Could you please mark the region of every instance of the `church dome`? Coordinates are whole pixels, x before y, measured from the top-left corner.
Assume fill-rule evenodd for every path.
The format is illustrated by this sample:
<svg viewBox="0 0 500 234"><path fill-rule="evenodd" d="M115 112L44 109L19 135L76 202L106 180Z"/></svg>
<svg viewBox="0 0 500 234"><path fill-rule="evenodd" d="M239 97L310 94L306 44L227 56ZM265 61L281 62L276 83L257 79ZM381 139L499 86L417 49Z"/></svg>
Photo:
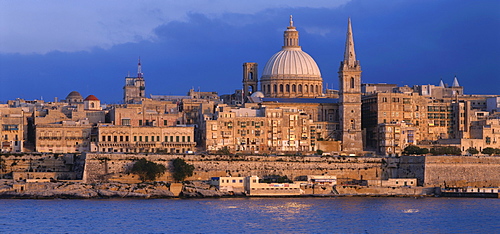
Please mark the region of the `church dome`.
<svg viewBox="0 0 500 234"><path fill-rule="evenodd" d="M299 33L293 25L293 21L290 16L290 24L284 32L284 44L279 52L276 53L269 59L264 68L261 79L261 90L266 97L275 98L312 98L322 96L322 79L320 69L312 57L301 49L299 45Z"/></svg>
<svg viewBox="0 0 500 234"><path fill-rule="evenodd" d="M72 103L76 103L81 102L83 101L83 97L82 96L79 92L75 91L71 91L73 92L70 92L67 96L65 100L67 101L65 102Z"/></svg>
<svg viewBox="0 0 500 234"><path fill-rule="evenodd" d="M264 94L262 92L258 91L254 92L251 96L251 97L264 98Z"/></svg>
<svg viewBox="0 0 500 234"><path fill-rule="evenodd" d="M99 99L93 95L90 95L86 97L84 101L99 101Z"/></svg>
<svg viewBox="0 0 500 234"><path fill-rule="evenodd" d="M263 76L289 75L296 76L300 76L304 78L321 78L321 74L318 66L314 60L310 55L303 51L299 48L285 48L278 52L271 57L266 64L263 71Z"/></svg>

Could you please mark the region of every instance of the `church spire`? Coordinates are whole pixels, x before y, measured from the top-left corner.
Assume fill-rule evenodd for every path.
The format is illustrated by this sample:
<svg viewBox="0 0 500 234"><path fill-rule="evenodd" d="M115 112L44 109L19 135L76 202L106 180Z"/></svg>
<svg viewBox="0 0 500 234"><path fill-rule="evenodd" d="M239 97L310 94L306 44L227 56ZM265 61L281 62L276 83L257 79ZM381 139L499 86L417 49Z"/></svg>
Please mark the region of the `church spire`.
<svg viewBox="0 0 500 234"><path fill-rule="evenodd" d="M138 63L138 73L137 77L140 78L142 78L143 75L142 70L141 61L139 56Z"/></svg>
<svg viewBox="0 0 500 234"><path fill-rule="evenodd" d="M356 60L356 56L354 48L354 43L352 31L351 20L352 19L348 18L348 28L346 38L346 42L344 56L344 64L346 64L351 66L355 65Z"/></svg>

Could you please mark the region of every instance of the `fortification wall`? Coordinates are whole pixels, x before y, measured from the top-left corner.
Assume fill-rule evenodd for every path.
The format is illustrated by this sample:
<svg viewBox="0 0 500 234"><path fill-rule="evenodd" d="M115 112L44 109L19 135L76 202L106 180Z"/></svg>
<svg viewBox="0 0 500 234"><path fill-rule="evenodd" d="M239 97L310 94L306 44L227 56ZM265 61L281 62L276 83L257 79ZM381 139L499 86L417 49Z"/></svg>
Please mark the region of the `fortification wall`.
<svg viewBox="0 0 500 234"><path fill-rule="evenodd" d="M398 159L388 159L388 161L395 160L395 162L389 170L394 178L417 178L417 184L421 186L436 187L464 187L468 186L475 187L495 187L500 186L500 157L484 156L403 156Z"/></svg>
<svg viewBox="0 0 500 234"><path fill-rule="evenodd" d="M424 186L457 187L463 187L467 186L476 187L496 187L500 186L500 157L482 156L426 156L425 165Z"/></svg>
<svg viewBox="0 0 500 234"><path fill-rule="evenodd" d="M321 175L325 174L337 176L339 183L349 180L372 179L380 179L383 158L332 157L294 156L232 156L210 155L147 155L115 154L87 154L84 173L84 180L90 182L105 181L119 177L130 179L130 175L127 175L135 160L144 157L151 161L165 165L170 170L171 168L170 161L178 157L195 166L195 171L193 176L186 179L191 180L206 180L216 176L246 176L255 175L259 176L270 175L285 175L291 178L303 175ZM173 181L171 174L167 172L158 180Z"/></svg>

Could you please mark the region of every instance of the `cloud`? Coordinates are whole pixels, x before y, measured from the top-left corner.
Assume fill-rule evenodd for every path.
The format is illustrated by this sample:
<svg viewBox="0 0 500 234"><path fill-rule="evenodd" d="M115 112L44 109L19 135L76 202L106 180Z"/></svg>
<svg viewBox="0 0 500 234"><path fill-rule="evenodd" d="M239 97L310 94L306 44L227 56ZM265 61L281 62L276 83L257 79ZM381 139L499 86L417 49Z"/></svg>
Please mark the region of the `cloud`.
<svg viewBox="0 0 500 234"><path fill-rule="evenodd" d="M0 53L17 53L24 54L35 53L44 54L51 51L73 52L82 51L90 51L93 47L108 49L115 45L132 42L155 40L154 28L173 21L185 21L189 19L188 15L192 13L201 13L213 19L227 13L246 14L254 14L263 10L273 8L290 7L333 8L345 4L349 0L322 0L313 2L297 0L288 1L282 0L269 1L265 0L245 1L222 0L152 1L113 0L109 1L19 1L0 1Z"/></svg>

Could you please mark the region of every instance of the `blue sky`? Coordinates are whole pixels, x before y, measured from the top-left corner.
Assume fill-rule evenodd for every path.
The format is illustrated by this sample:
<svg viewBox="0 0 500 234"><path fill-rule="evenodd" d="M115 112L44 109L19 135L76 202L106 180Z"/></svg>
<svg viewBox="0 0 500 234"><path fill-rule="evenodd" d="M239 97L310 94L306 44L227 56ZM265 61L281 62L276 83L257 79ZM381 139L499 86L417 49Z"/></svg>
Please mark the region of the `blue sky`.
<svg viewBox="0 0 500 234"><path fill-rule="evenodd" d="M53 100L55 96L62 99L74 89L84 96L92 94L107 103L118 103L122 101L124 78L128 73L136 73L138 56L142 61L147 94L184 95L191 88L228 94L241 87L243 62L258 62L260 74L268 58L281 49L283 32L288 24L289 15L293 15L295 25L300 33L300 46L318 62L325 83L331 88L338 89L337 70L342 59L348 16L352 19L356 52L362 66L364 83L394 83L399 85L438 84L440 79L451 85L455 74L467 94L500 94L500 1L412 0L387 1L383 0L328 0L306 1L261 0L245 1L221 0L155 1L13 1L1 0L0 5L0 102L17 98Z"/></svg>

